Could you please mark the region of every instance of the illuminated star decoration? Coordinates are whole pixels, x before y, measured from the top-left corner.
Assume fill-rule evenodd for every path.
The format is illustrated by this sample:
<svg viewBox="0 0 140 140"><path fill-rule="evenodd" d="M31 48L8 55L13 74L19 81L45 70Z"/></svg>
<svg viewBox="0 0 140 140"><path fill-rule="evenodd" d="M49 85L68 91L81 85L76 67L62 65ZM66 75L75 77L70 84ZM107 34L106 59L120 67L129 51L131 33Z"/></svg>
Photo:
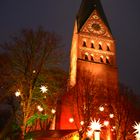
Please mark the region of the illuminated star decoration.
<svg viewBox="0 0 140 140"><path fill-rule="evenodd" d="M44 93L48 91L47 87L45 86L41 86L40 89L42 93Z"/></svg>
<svg viewBox="0 0 140 140"><path fill-rule="evenodd" d="M92 131L99 130L101 130L102 124L100 124L100 120L96 121L96 119L93 120L95 121L92 120L89 127Z"/></svg>
<svg viewBox="0 0 140 140"><path fill-rule="evenodd" d="M97 120L95 118L94 121L92 119L89 127L90 129L87 133L87 134L90 138L95 130L96 131L99 130L100 132L102 125L101 123L100 125L100 120L95 121Z"/></svg>
<svg viewBox="0 0 140 140"><path fill-rule="evenodd" d="M136 130L134 132L137 139L140 139L140 123L135 122L135 125L132 127Z"/></svg>

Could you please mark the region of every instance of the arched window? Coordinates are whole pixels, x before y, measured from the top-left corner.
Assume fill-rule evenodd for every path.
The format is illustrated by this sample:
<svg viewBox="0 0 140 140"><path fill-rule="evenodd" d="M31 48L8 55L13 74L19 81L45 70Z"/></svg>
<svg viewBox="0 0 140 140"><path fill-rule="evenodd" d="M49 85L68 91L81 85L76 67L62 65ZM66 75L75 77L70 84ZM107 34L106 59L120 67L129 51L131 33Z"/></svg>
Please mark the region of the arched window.
<svg viewBox="0 0 140 140"><path fill-rule="evenodd" d="M109 57L107 55L106 59L106 63L109 64L110 64Z"/></svg>
<svg viewBox="0 0 140 140"><path fill-rule="evenodd" d="M107 46L107 51L110 51L110 49L108 45Z"/></svg>
<svg viewBox="0 0 140 140"><path fill-rule="evenodd" d="M91 48L94 48L94 43L91 43Z"/></svg>
<svg viewBox="0 0 140 140"><path fill-rule="evenodd" d="M99 46L99 50L102 50L102 47L100 43Z"/></svg>
<svg viewBox="0 0 140 140"><path fill-rule="evenodd" d="M94 61L94 57L95 56L91 55L91 61Z"/></svg>
<svg viewBox="0 0 140 140"><path fill-rule="evenodd" d="M83 41L83 47L86 47L86 41Z"/></svg>
<svg viewBox="0 0 140 140"><path fill-rule="evenodd" d="M88 60L88 53L85 53L85 60Z"/></svg>
<svg viewBox="0 0 140 140"><path fill-rule="evenodd" d="M100 57L100 62L103 63L103 56Z"/></svg>

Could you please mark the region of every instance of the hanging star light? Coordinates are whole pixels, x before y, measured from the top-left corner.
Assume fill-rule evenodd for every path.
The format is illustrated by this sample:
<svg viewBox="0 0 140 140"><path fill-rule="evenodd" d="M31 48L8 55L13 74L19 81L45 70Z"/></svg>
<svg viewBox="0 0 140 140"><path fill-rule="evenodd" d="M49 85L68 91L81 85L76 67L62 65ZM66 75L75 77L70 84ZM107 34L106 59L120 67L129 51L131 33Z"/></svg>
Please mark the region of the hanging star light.
<svg viewBox="0 0 140 140"><path fill-rule="evenodd" d="M132 127L136 130L134 132L137 139L138 140L140 139L140 123L135 122L135 125Z"/></svg>
<svg viewBox="0 0 140 140"><path fill-rule="evenodd" d="M47 87L45 86L41 86L40 89L42 93L44 93L48 91Z"/></svg>
<svg viewBox="0 0 140 140"><path fill-rule="evenodd" d="M101 130L102 124L100 123L100 119L96 121L96 119L94 119L94 122L92 119L89 127L92 131L98 130Z"/></svg>
<svg viewBox="0 0 140 140"><path fill-rule="evenodd" d="M88 137L90 137L91 138L93 134L94 131L94 139L96 140L100 140L100 133L102 125L100 122L100 119L96 121L94 118L94 122L92 119L89 127L90 129L87 133Z"/></svg>

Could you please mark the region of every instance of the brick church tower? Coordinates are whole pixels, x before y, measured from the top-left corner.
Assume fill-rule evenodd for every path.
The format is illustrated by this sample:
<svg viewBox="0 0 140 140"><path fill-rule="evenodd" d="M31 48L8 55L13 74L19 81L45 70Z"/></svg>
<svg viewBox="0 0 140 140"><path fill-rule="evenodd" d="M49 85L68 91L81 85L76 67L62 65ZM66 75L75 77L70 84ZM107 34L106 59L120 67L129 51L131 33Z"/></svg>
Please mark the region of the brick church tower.
<svg viewBox="0 0 140 140"><path fill-rule="evenodd" d="M92 77L96 76L96 78L102 80L103 83L107 86L113 86L117 87L118 85L118 71L116 63L116 49L115 40L114 40L108 23L101 4L99 0L82 0L82 2L75 21L73 34L72 39L70 58L70 69L69 84L70 88L74 87L77 83L77 78L82 71L90 72L90 77L92 80ZM58 110L56 121L56 129L77 129L73 122L73 119L70 107L70 103L69 105L66 100L68 98L70 102L73 102L71 98L67 93L63 98L61 102L58 107L59 112Z"/></svg>

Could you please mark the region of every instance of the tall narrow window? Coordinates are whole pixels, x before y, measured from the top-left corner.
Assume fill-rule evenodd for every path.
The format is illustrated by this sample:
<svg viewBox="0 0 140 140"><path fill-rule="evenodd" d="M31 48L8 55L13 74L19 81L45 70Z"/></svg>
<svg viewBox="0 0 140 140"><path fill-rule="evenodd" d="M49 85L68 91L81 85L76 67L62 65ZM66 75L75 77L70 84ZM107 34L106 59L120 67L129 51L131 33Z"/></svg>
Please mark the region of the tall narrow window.
<svg viewBox="0 0 140 140"><path fill-rule="evenodd" d="M99 50L102 50L102 47L100 43L99 46Z"/></svg>
<svg viewBox="0 0 140 140"><path fill-rule="evenodd" d="M103 63L103 56L100 57L100 62Z"/></svg>
<svg viewBox="0 0 140 140"><path fill-rule="evenodd" d="M110 51L110 49L108 45L107 46L107 51Z"/></svg>
<svg viewBox="0 0 140 140"><path fill-rule="evenodd" d="M85 53L85 60L88 60L88 53Z"/></svg>
<svg viewBox="0 0 140 140"><path fill-rule="evenodd" d="M109 64L110 64L108 55L106 58L106 63Z"/></svg>
<svg viewBox="0 0 140 140"><path fill-rule="evenodd" d="M94 61L94 58L92 54L91 57L91 61Z"/></svg>
<svg viewBox="0 0 140 140"><path fill-rule="evenodd" d="M86 43L87 42L83 41L83 47L86 47Z"/></svg>
<svg viewBox="0 0 140 140"><path fill-rule="evenodd" d="M94 48L94 43L91 43L91 48Z"/></svg>

